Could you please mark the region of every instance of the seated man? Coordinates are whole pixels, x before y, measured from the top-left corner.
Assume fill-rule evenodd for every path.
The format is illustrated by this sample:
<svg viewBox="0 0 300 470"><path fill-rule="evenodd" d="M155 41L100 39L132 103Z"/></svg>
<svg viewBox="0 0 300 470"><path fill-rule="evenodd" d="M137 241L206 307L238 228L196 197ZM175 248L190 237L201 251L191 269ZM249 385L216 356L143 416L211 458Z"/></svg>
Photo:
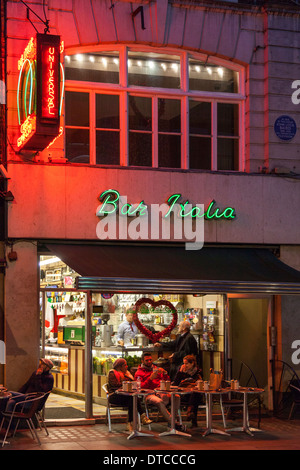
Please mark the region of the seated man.
<svg viewBox="0 0 300 470"><path fill-rule="evenodd" d="M169 377L167 373L164 369L155 367L153 364L152 354L145 352L142 356L142 362L135 374L134 380L141 379L141 387L145 389L149 389L153 390L156 388L160 388L160 380L169 380ZM171 416L169 412L166 407L170 402L170 394L166 393L157 395L155 394L146 396L146 403L157 407L163 416L166 421L171 425ZM180 397L176 395L175 400L175 408L176 416L180 405ZM178 430L185 430L185 427L178 424L175 425Z"/></svg>
<svg viewBox="0 0 300 470"><path fill-rule="evenodd" d="M53 375L49 372L54 366L51 360L43 358L41 358L39 362L39 366L37 370L33 372L26 383L20 388L18 392L10 391L12 397L8 403L7 408L10 412L12 410L16 402L22 401L25 394L30 393L39 392L46 393L51 391L53 387L54 381Z"/></svg>

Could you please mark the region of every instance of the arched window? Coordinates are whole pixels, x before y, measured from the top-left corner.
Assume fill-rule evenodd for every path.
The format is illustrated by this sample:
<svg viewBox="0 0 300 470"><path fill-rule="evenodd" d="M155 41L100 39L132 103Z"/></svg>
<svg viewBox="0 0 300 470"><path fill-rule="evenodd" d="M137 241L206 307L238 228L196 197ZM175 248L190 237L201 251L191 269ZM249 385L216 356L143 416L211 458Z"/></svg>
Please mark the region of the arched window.
<svg viewBox="0 0 300 470"><path fill-rule="evenodd" d="M94 165L111 165L200 170L220 170L243 171L243 110L244 98L243 69L235 64L201 54L192 54L185 51L141 49L114 45L112 50L70 53L65 58L66 92L65 98L66 158L72 163L88 163Z"/></svg>

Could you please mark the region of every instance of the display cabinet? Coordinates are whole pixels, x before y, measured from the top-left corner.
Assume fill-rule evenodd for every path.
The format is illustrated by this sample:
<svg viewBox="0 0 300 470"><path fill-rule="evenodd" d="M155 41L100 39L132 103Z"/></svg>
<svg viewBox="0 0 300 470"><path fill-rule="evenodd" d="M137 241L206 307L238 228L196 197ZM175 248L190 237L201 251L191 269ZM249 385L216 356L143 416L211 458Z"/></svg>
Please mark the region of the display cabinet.
<svg viewBox="0 0 300 470"><path fill-rule="evenodd" d="M45 346L45 359L49 359L53 362L54 366L51 372L55 372L63 374L68 374L69 368L69 350L70 349L66 348L51 346Z"/></svg>

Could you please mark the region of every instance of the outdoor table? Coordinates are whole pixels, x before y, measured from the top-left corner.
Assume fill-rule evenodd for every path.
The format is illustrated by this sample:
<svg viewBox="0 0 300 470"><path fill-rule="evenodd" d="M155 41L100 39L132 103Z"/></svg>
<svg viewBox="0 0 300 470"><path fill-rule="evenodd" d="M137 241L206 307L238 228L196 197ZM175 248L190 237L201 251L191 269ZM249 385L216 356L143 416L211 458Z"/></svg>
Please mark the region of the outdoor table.
<svg viewBox="0 0 300 470"><path fill-rule="evenodd" d="M157 393L166 394L170 394L171 396L171 426L170 430L159 434L160 437L171 435L179 435L189 437L191 437L191 434L186 433L182 431L176 430L175 423L176 425L175 406L175 395L184 395L192 392L194 390L190 389L184 389L176 387L171 387L171 389L167 390L155 389L156 394Z"/></svg>
<svg viewBox="0 0 300 470"><path fill-rule="evenodd" d="M8 401L11 398L12 394L8 392L2 392L0 395L0 426L2 423L2 411L5 411ZM5 444L9 444L9 442L5 440ZM3 441L0 441L1 444L3 444Z"/></svg>
<svg viewBox="0 0 300 470"><path fill-rule="evenodd" d="M205 394L206 400L206 410L207 428L204 433L203 436L204 437L210 434L218 434L230 436L230 434L220 429L213 428L212 423L212 399L213 395L217 395L220 397L220 401L221 403L223 393L224 394L228 394L228 389L210 390L202 390L194 389L193 391L196 393Z"/></svg>
<svg viewBox="0 0 300 470"><path fill-rule="evenodd" d="M138 396L146 396L150 394L153 394L153 390L143 389L141 391L133 390L132 392L128 392L124 391L121 389L115 391L115 393L122 395L131 396L133 397L133 430L127 439L129 440L138 437L142 436L147 437L153 437L153 433L146 433L139 431L138 426L138 421L137 400Z"/></svg>
<svg viewBox="0 0 300 470"><path fill-rule="evenodd" d="M227 430L231 431L235 431L244 432L252 436L254 435L253 432L259 432L262 430L255 428L253 428L249 426L248 417L248 406L247 395L250 394L254 394L263 393L265 389L254 388L248 387L239 387L238 389L234 390L229 390L234 392L235 393L239 393L243 394L243 420L242 427L237 427L229 429Z"/></svg>

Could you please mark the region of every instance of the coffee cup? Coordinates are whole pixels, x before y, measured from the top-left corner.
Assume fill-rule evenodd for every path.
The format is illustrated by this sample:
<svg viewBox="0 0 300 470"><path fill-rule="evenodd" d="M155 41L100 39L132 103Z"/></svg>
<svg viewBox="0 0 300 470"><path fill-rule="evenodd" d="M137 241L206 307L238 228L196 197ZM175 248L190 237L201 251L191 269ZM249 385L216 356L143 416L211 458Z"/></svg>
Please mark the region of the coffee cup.
<svg viewBox="0 0 300 470"><path fill-rule="evenodd" d="M166 382L163 380L161 380L160 383L160 390L166 390Z"/></svg>
<svg viewBox="0 0 300 470"><path fill-rule="evenodd" d="M171 382L170 381L166 381L165 383L166 387L166 390L169 391L171 386Z"/></svg>

